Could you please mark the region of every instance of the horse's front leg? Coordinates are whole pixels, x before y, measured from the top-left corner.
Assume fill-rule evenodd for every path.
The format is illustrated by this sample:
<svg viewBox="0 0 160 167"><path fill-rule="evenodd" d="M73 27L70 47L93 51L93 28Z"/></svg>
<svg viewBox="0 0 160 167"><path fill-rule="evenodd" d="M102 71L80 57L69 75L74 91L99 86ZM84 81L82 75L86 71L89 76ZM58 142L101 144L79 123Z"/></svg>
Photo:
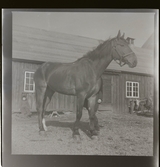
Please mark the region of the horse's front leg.
<svg viewBox="0 0 160 167"><path fill-rule="evenodd" d="M89 113L90 125L90 129L92 137L97 136L98 136L99 132L99 128L98 119L96 115L96 113L98 109L99 104L98 103L98 95L96 95L94 96L89 98L88 101L88 106L87 108Z"/></svg>
<svg viewBox="0 0 160 167"><path fill-rule="evenodd" d="M73 131L73 136L75 139L78 138L80 139L79 126L80 128L80 120L82 116L82 110L84 105L85 95L81 95L83 94L77 96L77 107L76 116L76 120L74 124Z"/></svg>

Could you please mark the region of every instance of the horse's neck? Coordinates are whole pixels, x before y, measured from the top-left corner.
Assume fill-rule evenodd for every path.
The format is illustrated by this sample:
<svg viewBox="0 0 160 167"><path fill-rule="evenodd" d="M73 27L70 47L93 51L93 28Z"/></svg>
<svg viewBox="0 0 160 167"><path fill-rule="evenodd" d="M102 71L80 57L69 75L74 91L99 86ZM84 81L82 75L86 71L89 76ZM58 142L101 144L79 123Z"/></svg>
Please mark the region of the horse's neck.
<svg viewBox="0 0 160 167"><path fill-rule="evenodd" d="M106 46L103 47L102 45L101 49L93 51L94 52L96 52L96 55L94 60L93 61L93 65L96 72L97 77L99 78L103 73L108 66L111 62L113 60L112 55L112 49L111 44L109 41L107 45L106 43ZM92 57L92 54L91 55Z"/></svg>

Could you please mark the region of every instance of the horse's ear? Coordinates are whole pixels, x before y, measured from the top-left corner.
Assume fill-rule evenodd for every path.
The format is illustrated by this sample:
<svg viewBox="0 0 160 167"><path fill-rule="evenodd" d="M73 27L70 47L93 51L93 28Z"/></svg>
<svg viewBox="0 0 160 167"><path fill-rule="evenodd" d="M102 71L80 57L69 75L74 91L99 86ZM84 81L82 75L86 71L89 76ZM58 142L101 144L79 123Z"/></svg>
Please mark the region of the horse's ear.
<svg viewBox="0 0 160 167"><path fill-rule="evenodd" d="M117 38L119 39L121 36L120 29L118 32Z"/></svg>
<svg viewBox="0 0 160 167"><path fill-rule="evenodd" d="M122 33L124 34L120 37L124 39L125 33Z"/></svg>

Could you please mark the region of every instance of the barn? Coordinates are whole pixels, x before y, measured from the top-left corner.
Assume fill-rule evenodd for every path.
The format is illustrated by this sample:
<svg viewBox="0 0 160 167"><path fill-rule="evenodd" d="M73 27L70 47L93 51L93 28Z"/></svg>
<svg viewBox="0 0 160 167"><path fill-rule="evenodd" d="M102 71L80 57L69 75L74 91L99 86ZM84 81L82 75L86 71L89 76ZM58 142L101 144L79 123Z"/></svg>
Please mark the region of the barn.
<svg viewBox="0 0 160 167"><path fill-rule="evenodd" d="M56 62L72 62L83 56L84 54L93 49L97 46L103 41L95 39L67 34L39 29L25 26L15 25L13 23L12 33L13 37L12 38L13 42L12 49L12 112L21 112L21 104L24 96L29 104L30 111L36 111L35 98L35 88L33 78L34 73L37 69L42 63L47 61ZM102 76L103 80L103 101L100 106L100 110L112 110L113 112L124 113L128 112L128 101L131 99L142 99L146 97L153 96L154 68L153 69L154 53L154 35L152 35L141 48L134 46L134 39L128 37L127 40L131 43L132 47L138 58L138 65L134 68L130 68L126 65L121 67L113 61L111 63L106 70ZM72 96L63 95L56 92L47 108L47 111L61 110L66 111L76 111L76 98Z"/></svg>

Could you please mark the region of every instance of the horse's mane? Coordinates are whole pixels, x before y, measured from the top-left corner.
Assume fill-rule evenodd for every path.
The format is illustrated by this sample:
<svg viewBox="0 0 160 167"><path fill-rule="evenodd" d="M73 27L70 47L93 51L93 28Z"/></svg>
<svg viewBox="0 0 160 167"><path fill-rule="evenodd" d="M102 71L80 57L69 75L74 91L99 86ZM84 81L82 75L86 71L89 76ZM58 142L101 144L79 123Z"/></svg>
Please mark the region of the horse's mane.
<svg viewBox="0 0 160 167"><path fill-rule="evenodd" d="M89 58L90 60L94 61L94 60L99 58L99 59L104 55L102 54L98 55L99 52L103 50L107 47L108 47L108 44L115 38L110 38L108 39L102 43L100 44L94 49L88 52L80 58L76 61L78 61L85 58Z"/></svg>

